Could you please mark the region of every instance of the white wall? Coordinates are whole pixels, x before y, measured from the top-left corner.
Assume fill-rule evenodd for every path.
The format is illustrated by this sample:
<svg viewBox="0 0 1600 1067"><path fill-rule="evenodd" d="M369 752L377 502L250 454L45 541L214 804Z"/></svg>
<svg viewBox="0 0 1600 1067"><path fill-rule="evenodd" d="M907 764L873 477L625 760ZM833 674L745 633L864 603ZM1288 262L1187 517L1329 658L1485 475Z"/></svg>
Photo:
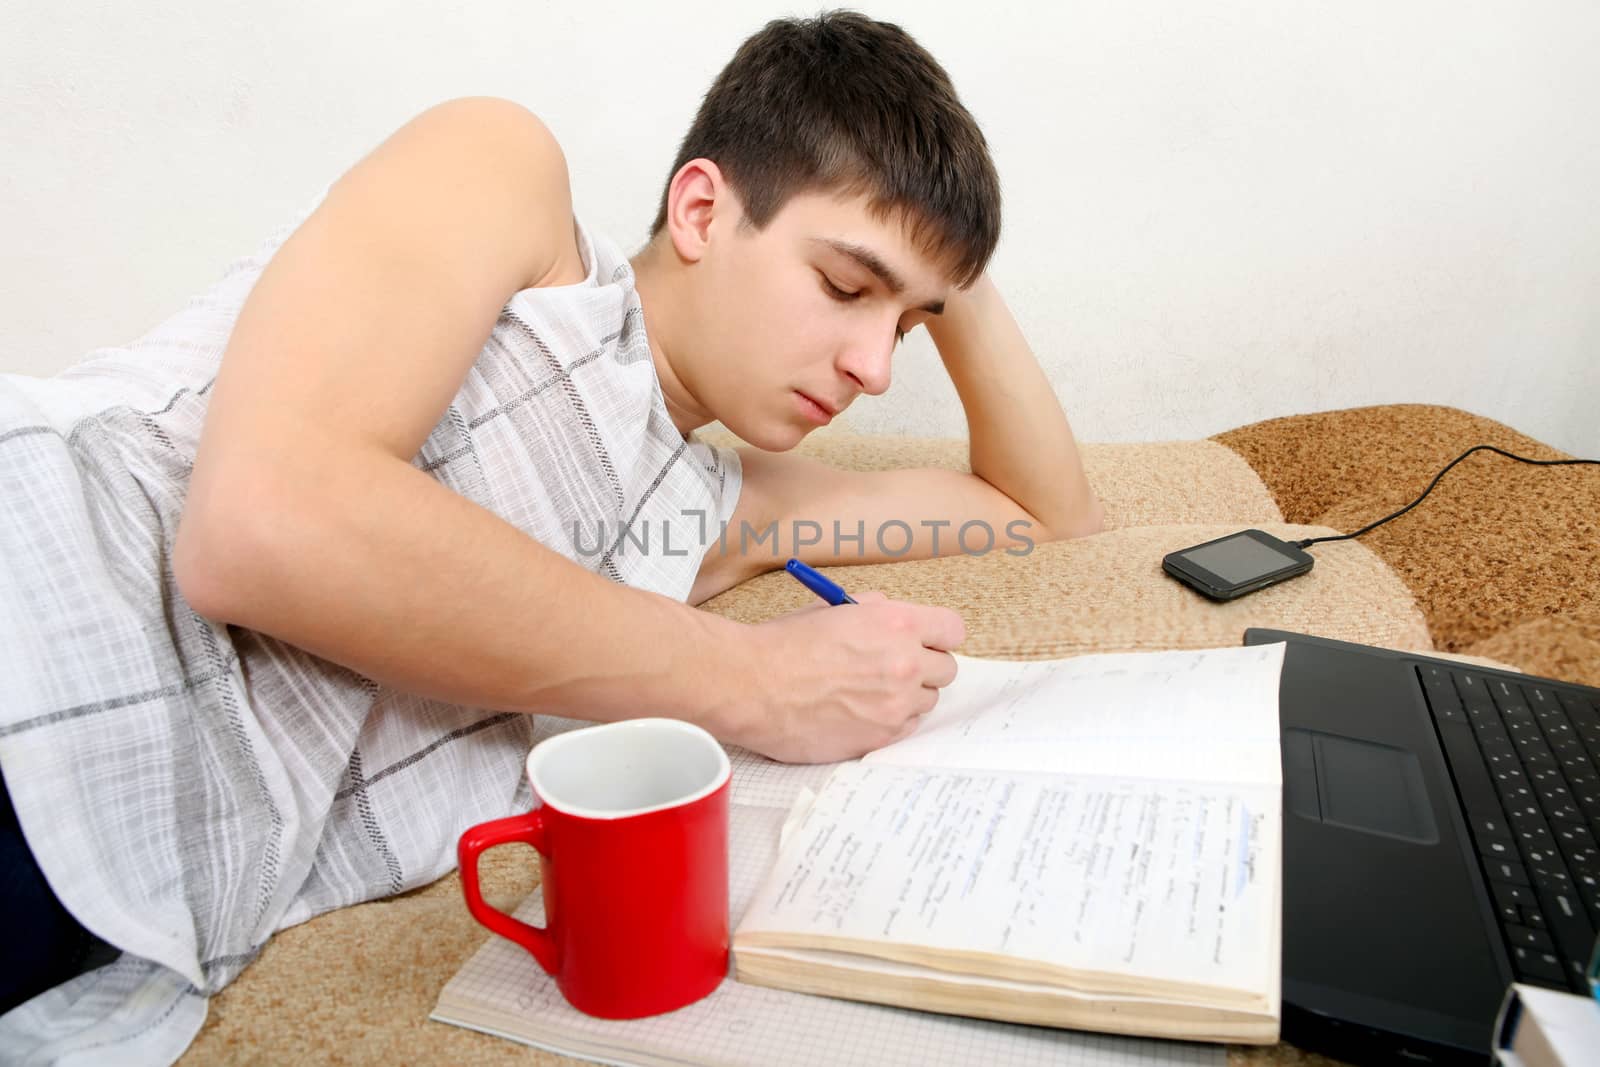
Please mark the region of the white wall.
<svg viewBox="0 0 1600 1067"><path fill-rule="evenodd" d="M1600 118L1600 9L1589 0L1456 0L1064 2L1023 9L955 0L863 2L863 10L904 24L940 58L990 137L1006 192L1005 234L992 269L1054 381L1083 440L1191 438L1275 415L1392 401L1440 402L1485 414L1570 451L1600 456ZM673 152L707 84L741 40L771 16L815 9L711 0L695 5L507 0L436 3L213 0L184 10L97 1L8 0L0 22L0 370L49 375L97 346L128 341L161 319L412 114L450 96L493 93L538 110L566 145L580 215L630 248L642 239ZM931 347L920 333L902 358L892 393L851 410L854 428L961 433L961 413Z"/></svg>

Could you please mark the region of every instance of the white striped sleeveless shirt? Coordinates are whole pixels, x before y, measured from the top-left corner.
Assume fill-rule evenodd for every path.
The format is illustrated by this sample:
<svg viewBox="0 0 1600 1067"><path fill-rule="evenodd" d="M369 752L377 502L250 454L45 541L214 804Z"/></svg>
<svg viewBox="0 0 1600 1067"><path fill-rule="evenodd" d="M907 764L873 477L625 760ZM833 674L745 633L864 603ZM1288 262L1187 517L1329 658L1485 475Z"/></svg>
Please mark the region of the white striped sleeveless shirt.
<svg viewBox="0 0 1600 1067"><path fill-rule="evenodd" d="M206 997L232 981L274 932L331 909L427 884L453 869L456 837L468 826L527 806L520 764L531 742L560 722L451 706L393 691L269 637L204 621L186 605L171 576L172 547L210 389L236 316L270 256L321 201L326 191L177 315L132 345L102 350L53 379L0 376L0 764L31 847L61 900L83 924L125 955L0 1017L0 1061L172 1061L204 1022ZM586 279L572 286L521 290L506 305L461 388L413 462L422 470L567 557L618 582L684 600L704 551L734 508L741 481L737 455L678 434L659 390L631 265L613 244L577 226Z"/></svg>

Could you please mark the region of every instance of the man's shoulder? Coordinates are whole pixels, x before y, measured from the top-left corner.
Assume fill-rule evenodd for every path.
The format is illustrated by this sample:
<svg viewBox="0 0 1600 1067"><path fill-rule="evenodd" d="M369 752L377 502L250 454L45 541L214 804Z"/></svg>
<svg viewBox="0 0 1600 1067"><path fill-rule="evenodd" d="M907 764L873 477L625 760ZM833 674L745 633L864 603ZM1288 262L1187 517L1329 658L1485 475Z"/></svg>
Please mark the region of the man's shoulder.
<svg viewBox="0 0 1600 1067"><path fill-rule="evenodd" d="M456 141L474 152L474 158L540 183L529 192L560 193L560 199L569 201L569 176L564 152L555 134L535 112L520 103L500 97L477 96L449 99L419 114L413 123L440 126L443 140Z"/></svg>
<svg viewBox="0 0 1600 1067"><path fill-rule="evenodd" d="M453 98L430 107L411 119L390 141L398 145L410 144L419 169L413 171L419 183L427 183L428 158L442 172L456 170L469 161L474 196L485 209L497 204L496 213L537 250L525 286L560 284L578 263L578 278L583 277L575 237L570 179L565 155L554 133L534 111L515 101L491 95ZM411 205L413 211L426 212L427 204Z"/></svg>
<svg viewBox="0 0 1600 1067"><path fill-rule="evenodd" d="M521 103L501 97L485 96L470 96L449 99L425 109L412 122L445 125L458 129L463 136L484 139L504 145L509 150L525 149L549 160L560 160L561 168L565 170L565 159L556 136L535 112Z"/></svg>

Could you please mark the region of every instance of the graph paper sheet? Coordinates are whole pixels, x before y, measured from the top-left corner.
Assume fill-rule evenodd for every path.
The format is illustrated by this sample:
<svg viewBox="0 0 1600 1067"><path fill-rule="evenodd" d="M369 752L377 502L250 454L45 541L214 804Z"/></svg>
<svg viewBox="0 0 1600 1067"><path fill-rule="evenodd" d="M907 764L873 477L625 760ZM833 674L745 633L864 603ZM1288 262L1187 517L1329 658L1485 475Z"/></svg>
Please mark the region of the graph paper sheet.
<svg viewBox="0 0 1600 1067"><path fill-rule="evenodd" d="M1222 1067L1227 1057L1220 1046L1103 1035L920 1012L783 991L726 980L712 995L675 1012L629 1022L595 1019L570 1008L551 979L522 948L492 935L446 986L431 1017L567 1055L631 1067L683 1067L690 1064L723 1067L812 1067L818 1063L847 1067L1030 1067L1047 1064L1080 1067ZM802 788L820 789L833 767L783 765L734 749L730 817L730 912L736 921L777 857L779 834L792 802ZM514 913L525 922L543 923L542 898L537 890ZM514 1033L504 1026L507 1016L519 1021Z"/></svg>

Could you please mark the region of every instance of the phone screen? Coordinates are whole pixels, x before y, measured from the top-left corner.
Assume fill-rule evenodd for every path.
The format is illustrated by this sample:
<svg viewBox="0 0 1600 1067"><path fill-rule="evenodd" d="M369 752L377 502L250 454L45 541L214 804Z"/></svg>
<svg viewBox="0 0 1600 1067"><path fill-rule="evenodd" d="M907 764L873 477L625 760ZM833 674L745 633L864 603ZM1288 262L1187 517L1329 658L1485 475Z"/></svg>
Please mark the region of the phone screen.
<svg viewBox="0 0 1600 1067"><path fill-rule="evenodd" d="M1294 563L1293 559L1249 536L1239 535L1184 551L1183 557L1230 583L1241 583L1280 570Z"/></svg>

